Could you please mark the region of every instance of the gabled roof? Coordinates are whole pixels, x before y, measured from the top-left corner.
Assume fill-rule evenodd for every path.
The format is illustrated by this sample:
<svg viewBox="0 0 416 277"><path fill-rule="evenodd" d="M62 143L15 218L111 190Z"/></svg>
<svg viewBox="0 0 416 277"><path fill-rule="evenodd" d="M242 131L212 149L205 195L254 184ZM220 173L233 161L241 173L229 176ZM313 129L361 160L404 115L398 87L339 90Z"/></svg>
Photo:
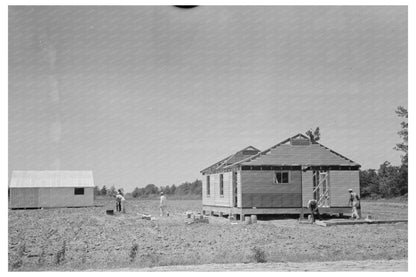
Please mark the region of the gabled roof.
<svg viewBox="0 0 416 277"><path fill-rule="evenodd" d="M254 155L260 152L260 150L252 146L249 146L239 151L234 154L229 156L210 166L202 170L201 169L201 173L205 173L211 171L216 171L221 169L227 166L238 162Z"/></svg>
<svg viewBox="0 0 416 277"><path fill-rule="evenodd" d="M12 174L10 184L10 188L19 188L52 187L94 187L93 176L92 171L13 171Z"/></svg>
<svg viewBox="0 0 416 277"><path fill-rule="evenodd" d="M318 143L312 143L308 137L302 134L297 134L297 135L287 139L257 154L237 162L226 167L230 167L238 165L248 165L252 166L265 165L279 165L322 166L336 165L339 166L360 166L359 164L332 150Z"/></svg>

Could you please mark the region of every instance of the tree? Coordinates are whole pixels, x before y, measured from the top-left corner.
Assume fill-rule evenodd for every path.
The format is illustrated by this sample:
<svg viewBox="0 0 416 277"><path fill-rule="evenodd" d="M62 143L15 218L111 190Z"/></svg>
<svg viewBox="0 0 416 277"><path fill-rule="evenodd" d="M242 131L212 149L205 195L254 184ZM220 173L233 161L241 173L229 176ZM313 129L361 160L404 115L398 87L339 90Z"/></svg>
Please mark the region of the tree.
<svg viewBox="0 0 416 277"><path fill-rule="evenodd" d="M107 195L107 188L104 184L101 190L101 193L100 194L104 196Z"/></svg>
<svg viewBox="0 0 416 277"><path fill-rule="evenodd" d="M309 137L312 143L317 143L315 142L319 141L320 137L320 131L319 127L317 127L314 132L312 129L308 130L305 134Z"/></svg>
<svg viewBox="0 0 416 277"><path fill-rule="evenodd" d="M136 187L131 194L134 198L136 198L140 196L141 196L141 189L140 189L137 187Z"/></svg>
<svg viewBox="0 0 416 277"><path fill-rule="evenodd" d="M148 184L144 189L144 194L147 195L158 194L159 192L159 191L158 187L153 184Z"/></svg>
<svg viewBox="0 0 416 277"><path fill-rule="evenodd" d="M392 166L389 161L385 161L384 163L380 165L380 167L378 171L379 183L379 193L380 193L382 197L392 197L400 195L400 167L396 166Z"/></svg>
<svg viewBox="0 0 416 277"><path fill-rule="evenodd" d="M94 196L99 196L101 192L98 186L95 186L94 189Z"/></svg>
<svg viewBox="0 0 416 277"><path fill-rule="evenodd" d="M113 187L112 185L108 191L108 195L113 197L116 196L117 192L117 190L113 184Z"/></svg>
<svg viewBox="0 0 416 277"><path fill-rule="evenodd" d="M407 166L408 164L408 113L407 109L401 106L399 106L396 111L396 114L400 117L404 118L404 121L401 122L401 127L402 129L398 132L399 136L404 140L402 142L397 144L394 148L394 149L398 151L401 151L405 154L401 156L402 162L403 165Z"/></svg>
<svg viewBox="0 0 416 277"><path fill-rule="evenodd" d="M176 188L175 184L172 184L170 188L170 192L171 194L175 194L176 192Z"/></svg>
<svg viewBox="0 0 416 277"><path fill-rule="evenodd" d="M166 185L163 189L163 191L164 193L170 195L168 194L172 194L171 193L169 185Z"/></svg>
<svg viewBox="0 0 416 277"><path fill-rule="evenodd" d="M360 173L360 196L363 197L374 197L379 195L379 179L376 170L372 169L367 169L369 170L360 170L359 175Z"/></svg>

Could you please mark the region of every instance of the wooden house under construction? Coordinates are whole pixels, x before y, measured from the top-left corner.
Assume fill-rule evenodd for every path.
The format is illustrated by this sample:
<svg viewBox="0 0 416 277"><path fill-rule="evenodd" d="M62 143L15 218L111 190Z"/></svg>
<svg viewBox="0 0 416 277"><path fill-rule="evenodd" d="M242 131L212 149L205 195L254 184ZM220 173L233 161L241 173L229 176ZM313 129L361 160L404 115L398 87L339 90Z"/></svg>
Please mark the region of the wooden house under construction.
<svg viewBox="0 0 416 277"><path fill-rule="evenodd" d="M319 143L312 143L309 138L302 134L298 134L279 143L264 151L260 151L254 147L250 146L216 163L201 171L203 178L203 213L234 214L242 216L253 214L296 214L307 213L307 204L309 200L316 199L322 213L351 213L351 209L348 205L349 194L348 189L359 192L359 164L328 148Z"/></svg>

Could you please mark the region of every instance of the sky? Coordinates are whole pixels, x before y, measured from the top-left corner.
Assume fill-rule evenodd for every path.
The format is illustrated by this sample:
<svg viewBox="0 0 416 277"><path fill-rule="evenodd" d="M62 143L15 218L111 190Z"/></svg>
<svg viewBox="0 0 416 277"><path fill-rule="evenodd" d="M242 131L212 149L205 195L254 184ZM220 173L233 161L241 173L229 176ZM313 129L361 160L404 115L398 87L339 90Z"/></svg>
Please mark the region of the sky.
<svg viewBox="0 0 416 277"><path fill-rule="evenodd" d="M111 6L53 7L9 6L9 89L8 93L9 125L9 173L14 170L93 170L95 185L115 185L128 191L151 183L159 186L176 184L201 178L200 170L249 145L263 150L289 137L320 126L322 144L361 164L363 169L376 168L386 160L396 165L400 164L400 153L392 149L399 141L400 119L394 112L398 105L408 106L408 45L407 8L403 6L364 7L282 6L205 6L184 10L169 6Z"/></svg>

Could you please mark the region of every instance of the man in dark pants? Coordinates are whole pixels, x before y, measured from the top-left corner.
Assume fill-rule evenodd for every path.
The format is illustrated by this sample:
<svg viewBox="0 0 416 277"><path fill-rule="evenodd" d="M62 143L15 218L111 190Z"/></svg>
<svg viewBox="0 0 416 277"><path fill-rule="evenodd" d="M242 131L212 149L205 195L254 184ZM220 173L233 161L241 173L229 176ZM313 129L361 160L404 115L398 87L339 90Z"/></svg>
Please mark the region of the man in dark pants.
<svg viewBox="0 0 416 277"><path fill-rule="evenodd" d="M312 223L315 222L315 219L320 219L319 209L318 208L318 204L317 200L313 199L308 201L308 207L311 213L311 219Z"/></svg>

